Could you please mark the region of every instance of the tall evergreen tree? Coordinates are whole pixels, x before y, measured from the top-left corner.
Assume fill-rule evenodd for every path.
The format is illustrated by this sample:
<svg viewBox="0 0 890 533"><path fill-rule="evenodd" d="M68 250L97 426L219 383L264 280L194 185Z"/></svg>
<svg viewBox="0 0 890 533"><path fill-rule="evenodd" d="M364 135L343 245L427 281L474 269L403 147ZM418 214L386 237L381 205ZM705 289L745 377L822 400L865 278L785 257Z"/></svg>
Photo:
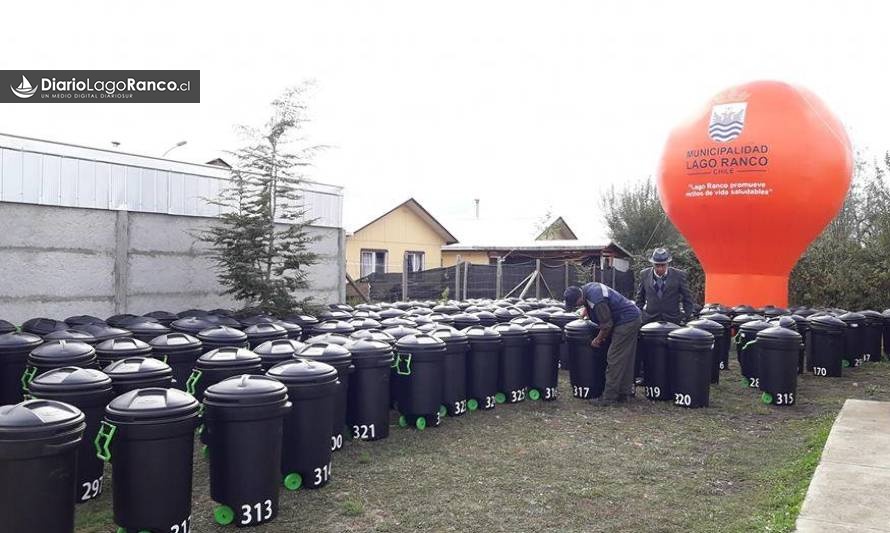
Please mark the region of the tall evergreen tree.
<svg viewBox="0 0 890 533"><path fill-rule="evenodd" d="M319 239L310 235L307 227L314 221L307 218L300 191L300 183L314 156L323 147L308 144L300 134L308 121L306 99L309 84L304 84L285 91L283 95L272 102L272 116L262 128L241 128L247 140L245 146L231 153L234 165L230 182L212 202L224 208L220 221L201 234L200 239L210 245L219 283L226 287L225 292L248 307L258 308L271 313L284 314L309 303L296 297L295 292L308 287L307 269L318 261L318 257L310 248L310 244Z"/></svg>

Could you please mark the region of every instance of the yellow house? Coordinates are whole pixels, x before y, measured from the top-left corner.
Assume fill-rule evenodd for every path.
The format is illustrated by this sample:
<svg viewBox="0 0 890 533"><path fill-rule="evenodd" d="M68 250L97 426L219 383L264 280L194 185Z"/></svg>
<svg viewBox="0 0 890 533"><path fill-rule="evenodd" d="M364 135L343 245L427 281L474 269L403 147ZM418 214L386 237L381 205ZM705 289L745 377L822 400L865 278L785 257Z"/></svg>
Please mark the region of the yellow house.
<svg viewBox="0 0 890 533"><path fill-rule="evenodd" d="M346 237L346 252L347 272L354 280L374 272L381 273L402 273L405 266L410 272L441 267L441 250L444 245L456 243L457 239L414 199L411 198Z"/></svg>

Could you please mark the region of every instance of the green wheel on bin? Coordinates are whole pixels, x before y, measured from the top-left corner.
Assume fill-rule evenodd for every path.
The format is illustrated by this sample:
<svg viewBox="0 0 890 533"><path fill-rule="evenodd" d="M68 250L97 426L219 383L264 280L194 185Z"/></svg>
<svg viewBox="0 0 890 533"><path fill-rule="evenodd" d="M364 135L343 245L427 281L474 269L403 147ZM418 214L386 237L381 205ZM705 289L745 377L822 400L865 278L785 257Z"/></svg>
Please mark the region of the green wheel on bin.
<svg viewBox="0 0 890 533"><path fill-rule="evenodd" d="M847 368L851 365L850 364L848 360L843 360L842 362L842 366L843 368Z"/></svg>
<svg viewBox="0 0 890 533"><path fill-rule="evenodd" d="M221 525L228 525L233 522L235 517L234 512L230 507L223 505L216 507L213 512L214 516L214 520Z"/></svg>
<svg viewBox="0 0 890 533"><path fill-rule="evenodd" d="M204 445L202 447L202 455L204 458L208 458L209 456L209 450L208 446Z"/></svg>
<svg viewBox="0 0 890 533"><path fill-rule="evenodd" d="M298 473L291 473L284 477L284 485L287 489L292 491L297 490L302 487L302 476Z"/></svg>
<svg viewBox="0 0 890 533"><path fill-rule="evenodd" d="M122 527L118 527L116 531L116 533L127 533L126 529Z"/></svg>
<svg viewBox="0 0 890 533"><path fill-rule="evenodd" d="M427 426L426 420L423 416L416 418L415 425L417 429L423 431Z"/></svg>
<svg viewBox="0 0 890 533"><path fill-rule="evenodd" d="M540 392L536 389L531 389L529 392L529 398L532 400L539 400L540 398Z"/></svg>
<svg viewBox="0 0 890 533"><path fill-rule="evenodd" d="M478 401L475 399L471 399L467 401L467 407L470 411L474 411L478 409Z"/></svg>
<svg viewBox="0 0 890 533"><path fill-rule="evenodd" d="M504 393L499 392L495 395L495 399L497 403L501 404L505 402L506 401L506 397Z"/></svg>
<svg viewBox="0 0 890 533"><path fill-rule="evenodd" d="M441 404L438 413L441 417L443 417L447 416L447 410L446 406L442 405Z"/></svg>
<svg viewBox="0 0 890 533"><path fill-rule="evenodd" d="M748 378L747 377L743 377L741 381L743 388L750 388L750 382Z"/></svg>
<svg viewBox="0 0 890 533"><path fill-rule="evenodd" d="M407 423L406 417L404 415L400 415L398 422L399 427L404 428L406 428L408 424Z"/></svg>
<svg viewBox="0 0 890 533"><path fill-rule="evenodd" d="M761 396L761 401L765 404L771 404L773 401L773 396L767 392L763 392Z"/></svg>

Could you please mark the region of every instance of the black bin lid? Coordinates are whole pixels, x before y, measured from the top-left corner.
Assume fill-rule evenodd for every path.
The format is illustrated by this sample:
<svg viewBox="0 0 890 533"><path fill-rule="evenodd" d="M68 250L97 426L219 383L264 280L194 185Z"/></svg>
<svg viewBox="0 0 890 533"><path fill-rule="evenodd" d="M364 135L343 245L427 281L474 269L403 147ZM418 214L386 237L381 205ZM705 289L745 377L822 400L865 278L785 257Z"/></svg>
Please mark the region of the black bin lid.
<svg viewBox="0 0 890 533"><path fill-rule="evenodd" d="M400 317L406 314L406 311L396 308L387 308L389 309L384 309L379 312L381 319L386 319Z"/></svg>
<svg viewBox="0 0 890 533"><path fill-rule="evenodd" d="M498 344L502 343L502 338L500 333L493 328L479 325L474 325L461 330L467 337L468 341L472 344Z"/></svg>
<svg viewBox="0 0 890 533"><path fill-rule="evenodd" d="M210 369L240 367L261 366L262 362L261 356L254 352L248 349L230 346L227 346L212 350L200 356L196 362L196 368L204 369Z"/></svg>
<svg viewBox="0 0 890 533"><path fill-rule="evenodd" d="M551 337L560 338L562 334L562 329L554 324L543 321L529 323L526 327L528 334L534 338L543 337L547 338Z"/></svg>
<svg viewBox="0 0 890 533"><path fill-rule="evenodd" d="M752 306L742 304L744 305L739 305L732 308L732 312L734 315L749 314L755 314L756 310Z"/></svg>
<svg viewBox="0 0 890 533"><path fill-rule="evenodd" d="M140 318L136 315L127 313L111 315L110 317L106 318L105 323L113 327L119 327L123 328L123 322L129 319Z"/></svg>
<svg viewBox="0 0 890 533"><path fill-rule="evenodd" d="M745 323L757 321L763 321L763 317L759 315L753 314L739 314L732 318L732 325L738 327Z"/></svg>
<svg viewBox="0 0 890 533"><path fill-rule="evenodd" d="M791 347L799 347L802 341L801 335L797 332L786 327L778 326L774 326L769 328L759 331L757 335L757 340L764 340L777 343Z"/></svg>
<svg viewBox="0 0 890 533"><path fill-rule="evenodd" d="M431 308L435 313L439 313L449 315L457 314L461 310L457 306L449 304L441 304Z"/></svg>
<svg viewBox="0 0 890 533"><path fill-rule="evenodd" d="M392 345L385 341L369 339L359 339L351 341L343 347L352 354L355 359L385 355L392 353Z"/></svg>
<svg viewBox="0 0 890 533"><path fill-rule="evenodd" d="M283 316L283 320L299 325L304 329L311 328L313 325L318 323L320 321L315 317L310 315L302 314L291 314L284 317Z"/></svg>
<svg viewBox="0 0 890 533"><path fill-rule="evenodd" d="M162 310L157 310L142 315L144 316L157 319L163 322L171 322L176 320L180 317L174 313Z"/></svg>
<svg viewBox="0 0 890 533"><path fill-rule="evenodd" d="M9 322L5 320L0 319L0 334L5 334L7 333L16 332L17 330L16 326Z"/></svg>
<svg viewBox="0 0 890 533"><path fill-rule="evenodd" d="M293 335L297 336L301 334L304 329L298 324L282 320L275 320L273 323L280 326L286 330L289 336Z"/></svg>
<svg viewBox="0 0 890 533"><path fill-rule="evenodd" d="M275 318L264 314L258 314L256 315L245 316L238 319L240 326L245 328L254 325L262 323L273 323L277 320Z"/></svg>
<svg viewBox="0 0 890 533"><path fill-rule="evenodd" d="M295 357L306 345L298 341L291 339L275 339L263 343L253 349L253 352L260 356L264 360L285 360Z"/></svg>
<svg viewBox="0 0 890 533"><path fill-rule="evenodd" d="M445 342L438 337L422 333L404 336L397 341L395 346L398 351L405 353L421 353L444 352L446 348Z"/></svg>
<svg viewBox="0 0 890 533"><path fill-rule="evenodd" d="M29 392L38 398L43 394L76 393L111 391L112 381L109 376L99 370L82 368L74 366L67 366L48 371L34 378L29 387Z"/></svg>
<svg viewBox="0 0 890 533"><path fill-rule="evenodd" d="M415 324L415 328L421 325L433 323L435 322L431 317L431 315L406 315L406 318L410 316L410 320Z"/></svg>
<svg viewBox="0 0 890 533"><path fill-rule="evenodd" d="M174 332L157 337L151 340L149 343L155 353L177 353L201 348L202 344L200 340L186 333Z"/></svg>
<svg viewBox="0 0 890 533"><path fill-rule="evenodd" d="M197 417L199 410L200 403L191 395L178 389L151 387L132 390L114 398L106 408L106 417L113 423L133 424L174 421Z"/></svg>
<svg viewBox="0 0 890 533"><path fill-rule="evenodd" d="M529 326L536 323L546 322L542 319L537 317L527 316L519 316L521 317L511 318L510 322L527 328Z"/></svg>
<svg viewBox="0 0 890 533"><path fill-rule="evenodd" d="M443 323L448 324L452 324L454 320L452 316L447 314L441 313L434 313L426 316L426 317L435 322Z"/></svg>
<svg viewBox="0 0 890 533"><path fill-rule="evenodd" d="M287 337L287 330L275 323L258 323L245 328L244 332L250 340L258 340Z"/></svg>
<svg viewBox="0 0 890 533"><path fill-rule="evenodd" d="M685 324L689 327L693 327L707 331L716 337L721 337L725 335L726 331L723 325L715 321L708 319L696 319Z"/></svg>
<svg viewBox="0 0 890 533"><path fill-rule="evenodd" d="M834 316L824 314L822 315L814 315L808 318L810 329L824 331L837 331L835 332L843 331L847 326L845 322Z"/></svg>
<svg viewBox="0 0 890 533"><path fill-rule="evenodd" d="M299 385L326 384L334 382L338 379L338 371L332 366L321 361L299 358L283 362L276 365L267 371L266 375L275 379L288 386Z"/></svg>
<svg viewBox="0 0 890 533"><path fill-rule="evenodd" d="M439 325L434 329L424 332L442 340L448 345L455 344L468 344L468 337L464 332L452 327L443 325Z"/></svg>
<svg viewBox="0 0 890 533"><path fill-rule="evenodd" d="M640 335L644 337L666 338L671 332L682 328L678 325L667 321L658 321L645 324L640 328Z"/></svg>
<svg viewBox="0 0 890 533"><path fill-rule="evenodd" d="M864 316L867 324L872 325L883 324L883 316L876 311L872 310L863 310L858 313Z"/></svg>
<svg viewBox="0 0 890 533"><path fill-rule="evenodd" d="M142 381L157 378L172 377L172 368L166 363L160 360L151 357L137 356L133 356L118 360L106 366L102 371L107 375L115 382L123 383L133 381Z"/></svg>
<svg viewBox="0 0 890 533"><path fill-rule="evenodd" d="M478 316L474 314L464 312L453 315L452 314L452 318L455 323L468 324L477 324L481 322Z"/></svg>
<svg viewBox="0 0 890 533"><path fill-rule="evenodd" d="M527 329L521 325L510 322L495 324L493 328L503 336L501 337L508 338L527 337L528 333Z"/></svg>
<svg viewBox="0 0 890 533"><path fill-rule="evenodd" d="M209 311L201 309L190 309L179 312L176 315L179 319L193 317L203 317L209 315Z"/></svg>
<svg viewBox="0 0 890 533"><path fill-rule="evenodd" d="M114 338L127 337L132 337L133 333L128 330L122 329L100 324L88 324L86 325L78 326L78 330L84 331L92 335L96 340L99 344L103 341Z"/></svg>
<svg viewBox="0 0 890 533"><path fill-rule="evenodd" d="M366 310L357 310L351 314L353 318L371 318L379 321L380 317L378 312L370 310Z"/></svg>
<svg viewBox="0 0 890 533"><path fill-rule="evenodd" d="M410 318L410 317L406 315L401 317L397 317L387 318L380 321L381 327L388 329L400 326L409 327L414 327L417 325L415 321Z"/></svg>
<svg viewBox="0 0 890 533"><path fill-rule="evenodd" d="M285 405L288 399L286 386L275 378L263 375L244 374L225 379L207 388L204 394L205 405L217 407L248 407Z"/></svg>
<svg viewBox="0 0 890 533"><path fill-rule="evenodd" d="M69 404L52 400L38 399L32 399L13 405L0 406L0 447L5 442L15 442L48 440L77 430L82 434L85 428L85 415L77 408Z"/></svg>
<svg viewBox="0 0 890 533"><path fill-rule="evenodd" d="M117 338L104 341L96 345L96 352L99 357L103 359L117 359L123 357L132 356L149 355L152 351L151 346L146 342L133 338Z"/></svg>
<svg viewBox="0 0 890 533"><path fill-rule="evenodd" d="M579 318L564 325L564 330L567 335L584 336L595 335L598 330L598 324L588 319L583 318Z"/></svg>
<svg viewBox="0 0 890 533"><path fill-rule="evenodd" d="M48 341L57 340L71 340L83 342L90 344L96 343L96 338L91 334L85 331L75 328L71 328L67 329L54 331L45 335L44 339Z"/></svg>
<svg viewBox="0 0 890 533"><path fill-rule="evenodd" d="M341 345L330 343L314 343L307 345L297 354L299 358L306 358L321 361L332 365L336 367L347 366L350 364L352 356L348 349Z"/></svg>
<svg viewBox="0 0 890 533"><path fill-rule="evenodd" d="M744 332L750 334L755 333L773 326L767 322L763 320L757 320L749 321L744 323L739 326L739 331Z"/></svg>
<svg viewBox="0 0 890 533"><path fill-rule="evenodd" d="M181 318L171 323L171 328L174 330L187 333L194 335L213 326L218 325L217 321L213 321L209 320L205 317L187 317L185 318Z"/></svg>
<svg viewBox="0 0 890 533"><path fill-rule="evenodd" d="M56 330L67 329L68 325L64 322L48 318L32 318L23 323L21 329L22 331L42 336Z"/></svg>
<svg viewBox="0 0 890 533"><path fill-rule="evenodd" d="M323 333L343 333L347 334L352 333L356 329L351 323L344 320L330 319L332 320L326 320L314 326L313 332L318 334ZM373 323L379 324L375 320Z"/></svg>
<svg viewBox="0 0 890 533"><path fill-rule="evenodd" d="M368 330L359 330L350 334L350 339L355 340L364 339L381 341L389 343L391 345L395 343L395 338L391 335L382 330L376 329L372 329Z"/></svg>
<svg viewBox="0 0 890 533"><path fill-rule="evenodd" d="M499 307L494 313L495 316L500 319L508 318L510 319L523 316L524 312L520 309L511 306L509 307Z"/></svg>
<svg viewBox="0 0 890 533"><path fill-rule="evenodd" d="M29 352L44 342L42 338L34 334L18 332L6 333L0 336L0 354L14 352Z"/></svg>
<svg viewBox="0 0 890 533"><path fill-rule="evenodd" d="M93 361L96 355L96 351L91 345L78 341L72 341L61 340L57 341L51 341L38 346L32 350L28 357L28 363L38 366L79 365L83 363L89 363Z"/></svg>
<svg viewBox="0 0 890 533"><path fill-rule="evenodd" d="M575 321L580 319L580 315L576 313L572 313L561 310L559 311L550 313L549 317L549 321L562 328L565 328L569 324Z"/></svg>
<svg viewBox="0 0 890 533"><path fill-rule="evenodd" d="M431 321L431 322L423 324L417 326L417 330L423 333L429 333L445 325L442 324Z"/></svg>
<svg viewBox="0 0 890 533"><path fill-rule="evenodd" d="M668 335L668 343L680 343L689 346L693 346L699 348L704 348L712 346L714 342L714 335L703 329L691 327L683 327L670 332Z"/></svg>
<svg viewBox="0 0 890 533"><path fill-rule="evenodd" d="M197 337L202 343L206 342L217 343L242 343L247 341L248 337L246 333L238 329L222 325L216 325L198 332Z"/></svg>
<svg viewBox="0 0 890 533"><path fill-rule="evenodd" d="M865 316L859 313L853 312L848 312L841 315L837 317L844 322L849 325L857 325L865 323Z"/></svg>
<svg viewBox="0 0 890 533"><path fill-rule="evenodd" d="M159 320L152 317L131 315L117 321L113 324L109 322L109 325L116 327L133 331L131 326L144 324L147 323L161 324Z"/></svg>
<svg viewBox="0 0 890 533"><path fill-rule="evenodd" d="M96 324L105 325L106 323L103 319L90 315L79 315L75 316L72 316L65 319L66 324L70 326L77 326L91 324Z"/></svg>
<svg viewBox="0 0 890 533"><path fill-rule="evenodd" d="M153 321L143 321L134 319L134 320L128 322L126 329L134 334L141 335L150 335L153 337L159 336L171 332L171 330L159 322Z"/></svg>
<svg viewBox="0 0 890 533"><path fill-rule="evenodd" d="M786 315L788 314L788 310L784 308L769 305L764 307L762 313L765 317L770 318L775 318L779 316Z"/></svg>
<svg viewBox="0 0 890 533"><path fill-rule="evenodd" d="M700 319L707 319L719 323L725 327L731 326L732 321L728 315L721 313L710 313L700 315Z"/></svg>
<svg viewBox="0 0 890 533"><path fill-rule="evenodd" d="M771 325L794 330L797 331L797 321L791 316L780 316L769 321Z"/></svg>
<svg viewBox="0 0 890 533"><path fill-rule="evenodd" d="M344 334L336 333L324 333L322 334L313 336L305 340L305 344L320 343L329 343L341 345L341 346L346 344L352 340L350 337Z"/></svg>
<svg viewBox="0 0 890 533"><path fill-rule="evenodd" d="M332 320L337 321L344 321L352 318L351 312L342 310L330 309L319 314L318 318L322 321L328 321Z"/></svg>
<svg viewBox="0 0 890 533"><path fill-rule="evenodd" d="M396 341L401 338L408 335L415 335L421 332L415 328L404 326L396 326L383 330L388 334L392 336Z"/></svg>

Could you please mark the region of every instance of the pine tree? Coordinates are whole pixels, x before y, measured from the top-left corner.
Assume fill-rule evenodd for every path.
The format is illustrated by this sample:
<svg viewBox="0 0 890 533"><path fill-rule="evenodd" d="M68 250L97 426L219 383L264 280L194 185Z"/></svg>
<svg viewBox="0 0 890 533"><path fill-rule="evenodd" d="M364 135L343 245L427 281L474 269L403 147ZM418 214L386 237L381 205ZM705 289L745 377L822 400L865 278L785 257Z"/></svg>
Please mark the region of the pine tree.
<svg viewBox="0 0 890 533"><path fill-rule="evenodd" d="M305 139L297 136L308 121L305 101L310 84L285 90L283 95L272 102L272 116L262 128L241 128L248 140L245 146L231 153L234 165L229 185L211 202L223 208L219 223L206 230L199 238L210 245L219 281L226 288L224 294L231 295L245 306L276 314L285 314L306 305L308 299L298 300L294 292L309 287L306 269L318 261L318 255L310 250L310 244L319 239L308 234L307 227L314 221L307 218L300 191L303 172L311 163L314 155L324 147L307 145Z"/></svg>

